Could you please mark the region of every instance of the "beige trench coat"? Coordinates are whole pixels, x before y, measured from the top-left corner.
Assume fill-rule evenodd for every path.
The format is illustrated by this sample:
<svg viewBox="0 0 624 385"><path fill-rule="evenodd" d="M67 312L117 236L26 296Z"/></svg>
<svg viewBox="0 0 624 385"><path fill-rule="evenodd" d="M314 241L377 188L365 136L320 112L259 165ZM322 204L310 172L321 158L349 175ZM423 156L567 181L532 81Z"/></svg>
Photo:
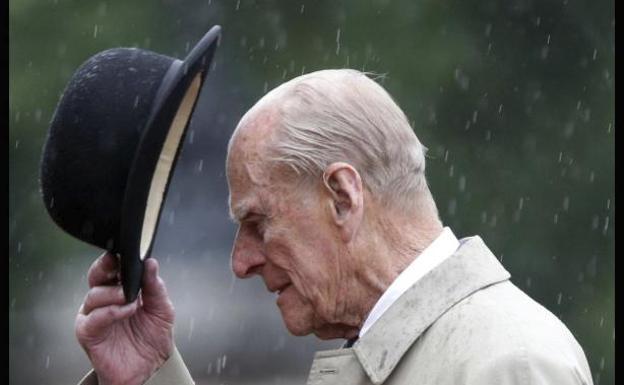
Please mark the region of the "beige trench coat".
<svg viewBox="0 0 624 385"><path fill-rule="evenodd" d="M355 385L366 384L405 385L410 384L461 385L484 385L593 384L589 367L584 352L566 326L555 316L520 290L509 281L510 275L478 236L463 239L458 250L409 289L390 307L365 335L350 348L316 352L307 381L307 385ZM153 385L178 384L189 385L194 383L177 350L163 367L150 378L146 384ZM81 385L98 384L92 371L82 380Z"/></svg>

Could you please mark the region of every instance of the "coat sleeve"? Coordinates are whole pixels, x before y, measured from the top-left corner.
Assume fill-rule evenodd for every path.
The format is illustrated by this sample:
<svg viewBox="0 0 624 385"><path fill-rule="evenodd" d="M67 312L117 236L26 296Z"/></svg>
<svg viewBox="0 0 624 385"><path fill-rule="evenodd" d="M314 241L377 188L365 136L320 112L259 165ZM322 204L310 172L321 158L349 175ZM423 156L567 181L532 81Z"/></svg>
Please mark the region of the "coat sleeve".
<svg viewBox="0 0 624 385"><path fill-rule="evenodd" d="M186 385L195 385L195 384L176 347L174 351L170 358L143 384L146 385L167 385L171 384ZM85 375L78 385L98 385L97 374L92 370L87 374Z"/></svg>

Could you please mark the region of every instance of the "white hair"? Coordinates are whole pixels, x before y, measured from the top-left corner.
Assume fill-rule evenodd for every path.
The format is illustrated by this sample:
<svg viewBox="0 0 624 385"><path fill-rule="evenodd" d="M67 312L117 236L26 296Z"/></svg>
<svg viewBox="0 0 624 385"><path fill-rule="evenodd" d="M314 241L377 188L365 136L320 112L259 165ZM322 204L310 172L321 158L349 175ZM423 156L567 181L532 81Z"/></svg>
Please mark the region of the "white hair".
<svg viewBox="0 0 624 385"><path fill-rule="evenodd" d="M425 177L425 154L427 149L417 138L404 113L385 90L365 73L350 68L318 71L297 77L275 88L261 99L241 120L239 127L244 126L249 116L255 115L254 111L269 109L277 113L278 128L271 146L269 160L287 166L303 179L322 177L324 171L331 163L341 161L349 163L360 173L364 186L387 207L407 208L413 206L418 197L427 196L433 204Z"/></svg>

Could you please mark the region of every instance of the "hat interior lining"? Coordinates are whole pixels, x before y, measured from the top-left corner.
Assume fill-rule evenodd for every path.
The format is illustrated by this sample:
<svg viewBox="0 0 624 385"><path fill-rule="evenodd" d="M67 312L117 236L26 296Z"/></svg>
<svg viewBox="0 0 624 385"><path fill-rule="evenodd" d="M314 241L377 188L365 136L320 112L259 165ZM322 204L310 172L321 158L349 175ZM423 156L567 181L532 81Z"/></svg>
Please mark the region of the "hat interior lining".
<svg viewBox="0 0 624 385"><path fill-rule="evenodd" d="M168 180L172 171L172 167L186 126L188 122L196 100L198 96L201 83L201 73L198 73L195 77L187 90L172 122L158 160L151 183L142 227L140 245L140 259L144 260L146 255L153 240L164 195Z"/></svg>

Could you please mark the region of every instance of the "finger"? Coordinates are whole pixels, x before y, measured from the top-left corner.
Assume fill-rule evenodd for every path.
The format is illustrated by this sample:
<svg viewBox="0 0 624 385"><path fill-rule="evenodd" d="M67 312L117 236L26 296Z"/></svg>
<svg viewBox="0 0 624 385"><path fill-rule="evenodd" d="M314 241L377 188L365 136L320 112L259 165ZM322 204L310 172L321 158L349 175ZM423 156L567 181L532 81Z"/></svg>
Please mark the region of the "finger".
<svg viewBox="0 0 624 385"><path fill-rule="evenodd" d="M79 334L93 337L98 336L102 336L113 323L122 321L130 317L135 314L138 308L136 300L130 303L123 305L112 305L104 307L100 307L93 310L87 315L81 314L78 320L79 326L77 330Z"/></svg>
<svg viewBox="0 0 624 385"><path fill-rule="evenodd" d="M125 304L125 299L122 287L118 285L116 286L97 286L90 289L87 294L83 303L81 310L82 314L88 315L93 310L97 308L113 305L121 305Z"/></svg>
<svg viewBox="0 0 624 385"><path fill-rule="evenodd" d="M164 281L159 275L159 263L154 257L146 259L144 266L145 269L142 281L142 295L143 307L147 309L156 309L164 305L172 307Z"/></svg>
<svg viewBox="0 0 624 385"><path fill-rule="evenodd" d="M106 252L94 261L89 270L87 276L89 287L101 286L103 285L116 283L119 266L118 260L116 256L109 252Z"/></svg>

